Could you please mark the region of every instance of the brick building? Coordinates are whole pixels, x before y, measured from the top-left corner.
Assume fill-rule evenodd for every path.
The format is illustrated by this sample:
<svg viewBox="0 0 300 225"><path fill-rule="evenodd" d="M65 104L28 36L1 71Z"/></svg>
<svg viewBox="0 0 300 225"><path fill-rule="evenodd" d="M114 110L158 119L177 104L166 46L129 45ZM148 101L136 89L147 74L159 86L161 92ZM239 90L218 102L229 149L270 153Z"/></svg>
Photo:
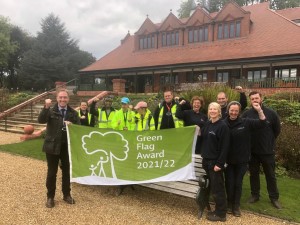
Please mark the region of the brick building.
<svg viewBox="0 0 300 225"><path fill-rule="evenodd" d="M270 9L268 2L242 7L233 2L229 2L223 9L218 12L210 13L198 5L189 18L179 19L171 12L161 23L153 23L148 16L134 35L127 34L118 47L91 65L79 71L80 78L78 91L109 90L141 93L146 92L158 92L167 89L180 90L188 83L215 82L225 82L232 86L241 85L249 88L300 87L300 7L274 11Z"/></svg>

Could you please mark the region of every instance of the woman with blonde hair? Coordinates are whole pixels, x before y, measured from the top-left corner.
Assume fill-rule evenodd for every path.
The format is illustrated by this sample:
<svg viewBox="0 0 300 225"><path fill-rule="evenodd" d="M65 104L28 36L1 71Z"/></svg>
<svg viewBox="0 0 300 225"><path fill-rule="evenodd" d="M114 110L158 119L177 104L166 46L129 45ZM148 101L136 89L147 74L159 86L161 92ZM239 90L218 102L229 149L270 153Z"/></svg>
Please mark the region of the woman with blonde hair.
<svg viewBox="0 0 300 225"><path fill-rule="evenodd" d="M202 158L203 158L202 163L204 169L209 178L210 186L210 191L216 204L215 207L215 211L208 213L206 218L211 221L226 221L227 203L225 191L224 179L223 172L229 147L230 136L229 133L229 129L223 120L221 120L222 115L221 112L221 106L215 102L211 102L208 107L208 116L209 122L201 130L200 146Z"/></svg>

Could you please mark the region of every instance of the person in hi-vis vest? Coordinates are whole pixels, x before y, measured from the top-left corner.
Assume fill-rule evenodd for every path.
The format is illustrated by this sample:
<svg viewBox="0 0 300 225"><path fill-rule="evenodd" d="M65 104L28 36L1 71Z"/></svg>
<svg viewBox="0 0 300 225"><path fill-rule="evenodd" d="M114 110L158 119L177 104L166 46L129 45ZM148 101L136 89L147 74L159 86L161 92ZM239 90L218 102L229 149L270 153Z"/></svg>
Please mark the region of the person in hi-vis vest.
<svg viewBox="0 0 300 225"><path fill-rule="evenodd" d="M112 128L116 130L134 130L135 123L134 119L135 113L130 109L129 105L130 101L129 98L125 97L124 96L121 100L121 103L122 105L120 110L116 111L115 115L112 120Z"/></svg>
<svg viewBox="0 0 300 225"><path fill-rule="evenodd" d="M155 130L155 124L153 116L152 117L151 112L147 107L147 103L143 101L141 101L137 103L137 105L133 108L136 110L135 119L135 125L134 130L137 131L151 130Z"/></svg>
<svg viewBox="0 0 300 225"><path fill-rule="evenodd" d="M86 101L82 101L80 104L80 109L78 111L78 115L80 119L80 123L81 125L94 127L95 123L95 120L94 115L93 115L89 112L87 108L88 108L88 105Z"/></svg>
<svg viewBox="0 0 300 225"><path fill-rule="evenodd" d="M183 123L175 116L177 107L177 104L174 99L172 91L165 91L164 94L164 100L163 102L159 104L154 113L154 115L155 125L157 130L164 129L174 128L183 127Z"/></svg>
<svg viewBox="0 0 300 225"><path fill-rule="evenodd" d="M105 98L103 101L104 104L102 108L100 107L96 110L95 105L96 107L96 104L99 100L99 98L94 98L92 103L90 107L90 112L97 117L97 120L99 128L112 128L112 125L111 125L113 117L115 116L116 111L112 106L112 99L110 98Z"/></svg>

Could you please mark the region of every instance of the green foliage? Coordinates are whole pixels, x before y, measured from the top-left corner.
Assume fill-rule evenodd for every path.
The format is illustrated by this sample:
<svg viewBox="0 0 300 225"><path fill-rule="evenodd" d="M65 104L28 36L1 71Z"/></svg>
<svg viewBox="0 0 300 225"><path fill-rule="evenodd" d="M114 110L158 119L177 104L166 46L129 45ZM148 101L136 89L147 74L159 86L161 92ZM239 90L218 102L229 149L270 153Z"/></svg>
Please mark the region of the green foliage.
<svg viewBox="0 0 300 225"><path fill-rule="evenodd" d="M300 125L300 103L298 102L292 102L287 100L269 99L265 99L264 104L275 110L279 115L283 121L284 122L289 122L296 125Z"/></svg>
<svg viewBox="0 0 300 225"><path fill-rule="evenodd" d="M190 13L194 8L195 10L196 5L194 0L189 0L185 1L182 1L180 7L178 11L177 9L178 14L178 18L186 18L190 17Z"/></svg>
<svg viewBox="0 0 300 225"><path fill-rule="evenodd" d="M29 93L24 92L20 92L18 93L10 94L7 99L6 109L10 108L23 102L33 97L33 95Z"/></svg>
<svg viewBox="0 0 300 225"><path fill-rule="evenodd" d="M277 182L278 187L280 195L279 200L283 207L283 209L279 210L273 207L270 202L267 190L266 183L264 175L260 175L260 185L261 183L260 194L261 196L259 201L254 204L246 203L251 194L250 187L249 179L249 175L247 173L244 178L243 187L243 192L241 200L241 209L250 211L283 219L300 223L299 211L300 209L300 205L299 203L300 199L299 190L300 180L287 177L278 177Z"/></svg>
<svg viewBox="0 0 300 225"><path fill-rule="evenodd" d="M278 164L278 165L282 166L287 169L290 175L296 176L300 176L300 152L299 137L300 135L299 126L290 124L291 123L282 123L281 129L281 133L277 139L276 146L276 160Z"/></svg>
<svg viewBox="0 0 300 225"><path fill-rule="evenodd" d="M71 38L64 25L56 15L50 14L44 19L42 21L41 25L42 31L38 33L31 49L25 53L19 73L21 80L20 85L26 89L42 90L46 89L48 90L54 87L54 83L57 81L68 81L75 78L78 70L90 64L96 60L90 53L80 50L77 44L77 41Z"/></svg>
<svg viewBox="0 0 300 225"><path fill-rule="evenodd" d="M225 92L229 101L238 101L239 99L239 93L232 89L228 86L223 84L203 84L199 89L195 90L193 90L181 93L181 96L190 101L191 100L193 96L200 96L204 97L205 105L202 110L203 110L206 114L208 105L212 102L216 102L217 96L219 92Z"/></svg>

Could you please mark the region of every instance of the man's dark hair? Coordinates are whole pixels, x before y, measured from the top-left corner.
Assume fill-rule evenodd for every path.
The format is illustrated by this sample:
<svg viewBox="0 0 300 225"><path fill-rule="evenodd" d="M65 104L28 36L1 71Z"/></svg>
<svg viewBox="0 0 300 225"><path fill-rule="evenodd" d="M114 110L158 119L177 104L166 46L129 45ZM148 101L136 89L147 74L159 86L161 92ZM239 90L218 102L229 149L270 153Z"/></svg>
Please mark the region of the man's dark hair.
<svg viewBox="0 0 300 225"><path fill-rule="evenodd" d="M260 97L262 97L262 94L260 92L256 91L252 91L249 93L249 97L256 94L259 94Z"/></svg>

